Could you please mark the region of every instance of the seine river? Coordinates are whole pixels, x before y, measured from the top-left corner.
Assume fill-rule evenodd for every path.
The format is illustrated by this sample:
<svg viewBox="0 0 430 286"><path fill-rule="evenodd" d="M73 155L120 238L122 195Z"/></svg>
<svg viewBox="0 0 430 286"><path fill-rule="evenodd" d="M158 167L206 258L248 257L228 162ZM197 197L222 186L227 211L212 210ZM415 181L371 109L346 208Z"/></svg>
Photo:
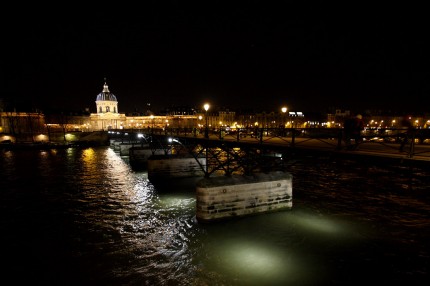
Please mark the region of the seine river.
<svg viewBox="0 0 430 286"><path fill-rule="evenodd" d="M193 182L177 181L162 189L151 184L145 171L133 171L126 157L121 157L109 147L83 149L75 148L46 151L0 151L1 279L9 285L371 285L430 285L430 178L428 170L398 166L385 166L310 157L296 158L288 163L287 171L293 175L293 206L291 210L207 224L197 223L195 216L195 191Z"/></svg>

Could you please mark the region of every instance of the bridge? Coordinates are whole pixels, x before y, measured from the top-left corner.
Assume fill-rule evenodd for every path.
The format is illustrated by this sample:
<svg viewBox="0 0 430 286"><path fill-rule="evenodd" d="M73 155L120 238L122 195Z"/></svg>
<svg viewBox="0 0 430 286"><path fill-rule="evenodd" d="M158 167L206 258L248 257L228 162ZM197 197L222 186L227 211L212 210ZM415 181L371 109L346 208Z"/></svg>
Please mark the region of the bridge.
<svg viewBox="0 0 430 286"><path fill-rule="evenodd" d="M357 159L391 161L397 164L421 164L427 166L430 162L430 145L426 139L420 140L412 136L403 152L399 152L400 140L403 135L400 131L381 134L364 133L362 139L352 150L345 140L342 129L313 129L293 128L291 129L259 129L252 132L227 132L223 130L207 130L202 133L194 129L179 129L113 130L109 131L110 140L129 146L130 150L138 150L143 148L154 155L148 157L148 178L152 181L151 173L155 173L161 181L169 181L167 177L176 178L176 173L192 175L201 174L202 179L198 181L196 186L197 204L197 220L205 222L232 217L292 208L292 178L288 171L288 164L299 152L305 155L320 154ZM169 184L170 188L175 184Z"/></svg>
<svg viewBox="0 0 430 286"><path fill-rule="evenodd" d="M301 153L323 152L335 156L339 156L370 159L390 160L399 163L430 164L430 142L428 130L417 130L402 152L399 151L400 142L405 134L403 129L373 130L366 130L362 135L362 141L357 144L353 151L344 139L344 132L342 128L264 128L231 131L212 129L204 130L208 133L192 128L150 129L109 130L109 138L136 146L146 145L155 150L164 150L164 154L190 155L196 158L206 158L207 165L201 167L207 178L212 174L222 172L227 175L238 173L248 174L258 171L262 171L283 169L285 164L294 154Z"/></svg>

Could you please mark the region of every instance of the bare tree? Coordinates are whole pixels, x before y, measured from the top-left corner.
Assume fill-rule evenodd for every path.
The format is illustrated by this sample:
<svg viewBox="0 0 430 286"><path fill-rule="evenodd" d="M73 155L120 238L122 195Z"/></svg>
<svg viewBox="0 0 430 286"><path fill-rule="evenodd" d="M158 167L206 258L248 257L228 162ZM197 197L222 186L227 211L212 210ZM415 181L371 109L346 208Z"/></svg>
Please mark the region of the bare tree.
<svg viewBox="0 0 430 286"><path fill-rule="evenodd" d="M19 133L19 121L18 114L15 112L5 112L6 114L6 118L8 122L9 128L9 133L18 140L17 134Z"/></svg>

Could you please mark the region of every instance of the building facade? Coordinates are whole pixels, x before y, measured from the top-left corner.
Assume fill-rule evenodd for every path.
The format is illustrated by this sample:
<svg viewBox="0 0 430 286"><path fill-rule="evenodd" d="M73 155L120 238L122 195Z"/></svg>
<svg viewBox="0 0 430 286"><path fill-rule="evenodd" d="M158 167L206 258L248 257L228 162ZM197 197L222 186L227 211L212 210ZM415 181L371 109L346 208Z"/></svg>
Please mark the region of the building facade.
<svg viewBox="0 0 430 286"><path fill-rule="evenodd" d="M102 91L97 95L95 103L96 103L96 109L97 113L91 113L89 119L89 125L92 131L106 130L115 129L119 129L126 124L127 120L125 114L119 113L118 106L118 101L115 95L109 91L108 85L105 80Z"/></svg>

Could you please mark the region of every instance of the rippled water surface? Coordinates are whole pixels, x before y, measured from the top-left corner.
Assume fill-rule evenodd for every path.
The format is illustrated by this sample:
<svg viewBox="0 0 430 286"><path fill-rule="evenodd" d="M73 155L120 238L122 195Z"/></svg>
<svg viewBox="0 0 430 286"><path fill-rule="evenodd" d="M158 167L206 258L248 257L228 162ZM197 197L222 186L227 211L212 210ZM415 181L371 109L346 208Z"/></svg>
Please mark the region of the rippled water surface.
<svg viewBox="0 0 430 286"><path fill-rule="evenodd" d="M195 218L195 180L173 182L167 187L157 187L149 182L146 171L132 171L126 158L120 156L108 147L43 151L0 151L0 207L1 213L2 280L11 285L26 283L41 285L358 285L374 283L416 285L426 285L429 281L430 259L430 183L428 170L399 166L385 166L318 158L297 158L288 164L288 171L293 174L293 206L291 210L207 224L198 223Z"/></svg>

